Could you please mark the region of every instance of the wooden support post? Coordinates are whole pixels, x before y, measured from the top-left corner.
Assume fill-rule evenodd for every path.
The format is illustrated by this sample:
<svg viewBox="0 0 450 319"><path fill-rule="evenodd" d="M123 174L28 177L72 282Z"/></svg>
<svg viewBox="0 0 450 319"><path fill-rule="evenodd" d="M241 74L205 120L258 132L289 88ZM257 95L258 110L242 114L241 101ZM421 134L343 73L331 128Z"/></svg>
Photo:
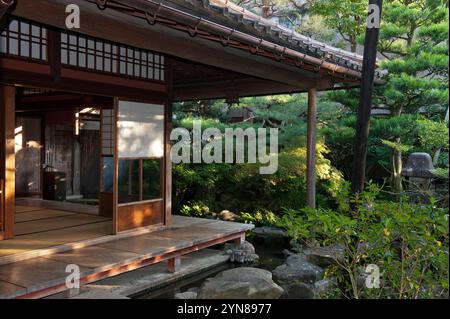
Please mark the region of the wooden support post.
<svg viewBox="0 0 450 319"><path fill-rule="evenodd" d="M59 83L61 80L61 37L60 32L54 29L48 29L48 60L50 65L51 71L52 76L55 83Z"/></svg>
<svg viewBox="0 0 450 319"><path fill-rule="evenodd" d="M114 128L113 133L114 139L113 143L114 147L113 154L113 192L112 197L113 219L113 223L112 234L115 235L120 231L118 226L119 222L118 209L118 178L119 174L118 151L118 138L119 134L118 125L118 118L119 98L115 96L113 106L113 118Z"/></svg>
<svg viewBox="0 0 450 319"><path fill-rule="evenodd" d="M234 245L238 246L242 244L245 240L245 233L243 234L239 237L233 240Z"/></svg>
<svg viewBox="0 0 450 319"><path fill-rule="evenodd" d="M164 214L165 226L169 228L172 226L172 163L170 153L171 149L171 145L170 136L172 128L172 103L166 103L165 122L165 136L164 138L165 142L165 146L164 171L164 179L163 177L164 185Z"/></svg>
<svg viewBox="0 0 450 319"><path fill-rule="evenodd" d="M3 214L0 218L1 225L0 232L0 240L5 239L12 238L14 234L13 229L14 225L15 203L15 86L6 86L0 85L0 182L2 182L2 195L2 207L0 207L0 214Z"/></svg>
<svg viewBox="0 0 450 319"><path fill-rule="evenodd" d="M168 85L167 90L169 95L165 105L165 110L164 127L165 131L164 142L164 178L163 177L164 185L164 225L169 228L172 227L172 162L170 154L171 150L171 144L170 135L173 127L172 123L173 111L173 81L174 77L173 72L173 64L171 58L166 58L165 66L166 72L165 77Z"/></svg>
<svg viewBox="0 0 450 319"><path fill-rule="evenodd" d="M314 208L316 207L315 199L316 195L316 174L315 170L316 154L316 89L313 88L308 91L308 103L307 126L307 196L306 198L307 206Z"/></svg>
<svg viewBox="0 0 450 319"><path fill-rule="evenodd" d="M352 184L351 189L352 193L360 193L364 190L366 162L368 143L372 97L377 51L377 47L379 35L379 27L366 27L366 31L364 47L364 53L361 80L361 85L355 141L354 152L354 157L352 169ZM380 21L381 24L381 16L382 0L369 0L369 5L375 5L379 7Z"/></svg>
<svg viewBox="0 0 450 319"><path fill-rule="evenodd" d="M177 272L180 270L181 264L181 256L177 256L167 260L167 266L168 272L173 273Z"/></svg>

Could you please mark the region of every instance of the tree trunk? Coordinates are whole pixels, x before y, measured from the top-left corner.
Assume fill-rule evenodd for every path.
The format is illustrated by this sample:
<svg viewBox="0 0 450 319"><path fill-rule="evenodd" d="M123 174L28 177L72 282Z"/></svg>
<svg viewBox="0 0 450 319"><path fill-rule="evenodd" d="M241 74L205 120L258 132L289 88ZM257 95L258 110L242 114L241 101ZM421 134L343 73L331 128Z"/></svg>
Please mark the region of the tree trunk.
<svg viewBox="0 0 450 319"><path fill-rule="evenodd" d="M436 166L437 166L439 159L441 151L442 148L440 147L441 148L437 149L433 157L433 165ZM444 121L448 123L449 121L449 107L447 107L446 115L445 116Z"/></svg>
<svg viewBox="0 0 450 319"><path fill-rule="evenodd" d="M356 53L357 48L357 44L355 39L352 39L351 42L351 48L350 48L352 53Z"/></svg>
<svg viewBox="0 0 450 319"><path fill-rule="evenodd" d="M402 181L403 181L401 173L402 169L402 153L400 150L394 149L391 158L392 173L391 180L391 184L392 190L396 195L397 199L399 198L401 193L403 192L403 188ZM399 137L395 139L395 143L400 144L401 141Z"/></svg>
<svg viewBox="0 0 450 319"><path fill-rule="evenodd" d="M400 194L403 190L402 181L403 183L403 177L401 176L402 164L402 152L394 148L390 158L391 166L391 172L390 181L391 191L396 194L395 198L399 200ZM403 109L402 105L392 109L391 117L396 117L401 115ZM394 141L395 143L400 144L402 139L398 136Z"/></svg>
<svg viewBox="0 0 450 319"><path fill-rule="evenodd" d="M352 172L352 184L351 189L352 193L360 193L364 190L367 151L368 147L368 140L370 125L370 118L375 67L379 34L379 27L367 27L364 46L364 52L361 82L361 87L358 111L358 117L356 131L354 151L354 156ZM380 15L382 6L382 0L369 0L369 5L374 5L378 6ZM381 15L379 19L381 21Z"/></svg>

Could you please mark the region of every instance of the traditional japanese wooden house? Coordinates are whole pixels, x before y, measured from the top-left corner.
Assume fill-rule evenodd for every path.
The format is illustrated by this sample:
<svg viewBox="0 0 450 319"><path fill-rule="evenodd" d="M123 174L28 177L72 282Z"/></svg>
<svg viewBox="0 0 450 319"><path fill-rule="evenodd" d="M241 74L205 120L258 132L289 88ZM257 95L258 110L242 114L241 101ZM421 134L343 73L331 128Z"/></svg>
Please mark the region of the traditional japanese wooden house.
<svg viewBox="0 0 450 319"><path fill-rule="evenodd" d="M351 88L359 85L363 60L360 56L320 43L269 21L225 0L0 0L0 290L15 292L6 296L40 296L65 289L62 284L35 285L10 281L2 275L30 259L110 240L160 230L176 233L174 229L180 229L192 240L181 246L174 245L124 265L93 270L83 279L87 282L163 260L168 260L174 271L180 254L230 240L241 240L248 227L210 223L208 236L202 239L189 237L201 234L198 224L184 220L172 221L171 202L171 163L170 158L171 104L177 101L225 98L233 101L240 97L301 92L309 92L308 132L308 205L315 206L314 176L315 138L315 97L317 91ZM66 9L72 3L80 8L80 28L68 29ZM85 205L90 200L99 206Z"/></svg>

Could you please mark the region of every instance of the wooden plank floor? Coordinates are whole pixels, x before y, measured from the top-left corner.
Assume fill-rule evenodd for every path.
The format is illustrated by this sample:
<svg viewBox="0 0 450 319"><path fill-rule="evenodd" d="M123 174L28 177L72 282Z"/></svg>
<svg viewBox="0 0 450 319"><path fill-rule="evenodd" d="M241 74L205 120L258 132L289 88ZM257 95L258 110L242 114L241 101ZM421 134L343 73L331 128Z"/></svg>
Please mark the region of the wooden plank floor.
<svg viewBox="0 0 450 319"><path fill-rule="evenodd" d="M75 264L80 266L81 276L81 282L85 284L143 267L214 245L242 237L248 229L252 229L253 225L177 216L173 216L173 225L172 229L157 231L142 235L119 239L110 242L72 250L0 266L0 298L14 298L18 297L35 298L47 296L65 290L66 268L67 264Z"/></svg>

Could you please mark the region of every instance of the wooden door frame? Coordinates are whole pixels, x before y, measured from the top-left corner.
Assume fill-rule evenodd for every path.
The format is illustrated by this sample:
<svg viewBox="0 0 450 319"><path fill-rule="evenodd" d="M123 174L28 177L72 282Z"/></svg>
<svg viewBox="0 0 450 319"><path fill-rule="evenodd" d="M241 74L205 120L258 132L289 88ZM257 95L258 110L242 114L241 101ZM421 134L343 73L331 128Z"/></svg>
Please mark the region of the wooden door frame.
<svg viewBox="0 0 450 319"><path fill-rule="evenodd" d="M15 110L15 87L13 86L0 85L0 171L0 179L2 179L2 196L0 212L2 215L2 229L0 229L0 240L12 238L14 234L15 197Z"/></svg>
<svg viewBox="0 0 450 319"><path fill-rule="evenodd" d="M114 129L113 154L113 193L112 197L113 207L113 235L118 234L119 231L118 226L118 168L119 170L118 163L118 137L119 135L117 127L118 117L118 112L119 98L114 96L113 109L113 125Z"/></svg>

